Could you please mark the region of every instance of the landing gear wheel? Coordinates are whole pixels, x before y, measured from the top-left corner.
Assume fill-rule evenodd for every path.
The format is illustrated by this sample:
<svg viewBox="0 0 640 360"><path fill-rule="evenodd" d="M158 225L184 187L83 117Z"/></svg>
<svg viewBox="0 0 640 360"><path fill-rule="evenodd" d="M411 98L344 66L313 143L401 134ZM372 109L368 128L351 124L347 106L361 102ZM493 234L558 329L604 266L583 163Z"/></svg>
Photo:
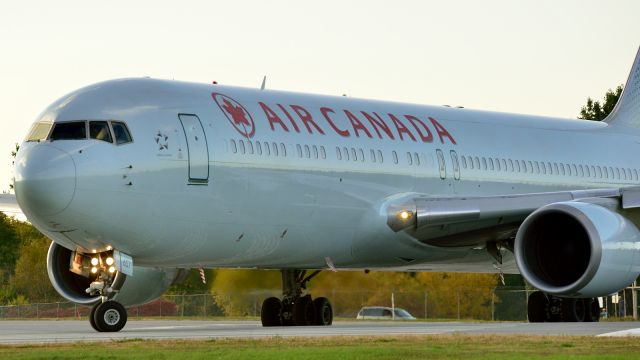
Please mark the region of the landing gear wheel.
<svg viewBox="0 0 640 360"><path fill-rule="evenodd" d="M279 298L274 297L270 297L265 300L262 305L261 310L261 321L263 326L267 327L278 326L282 325L281 313L283 305Z"/></svg>
<svg viewBox="0 0 640 360"><path fill-rule="evenodd" d="M124 327L127 321L127 312L123 305L115 301L106 301L96 306L93 318L97 329L101 332L118 332Z"/></svg>
<svg viewBox="0 0 640 360"><path fill-rule="evenodd" d="M315 323L315 319L316 311L314 306L314 302L311 300L311 296L307 295L299 298L295 301L293 311L293 321L296 326L303 326L312 325Z"/></svg>
<svg viewBox="0 0 640 360"><path fill-rule="evenodd" d="M95 304L91 309L89 316L89 320L91 327L95 330L99 332L101 332L101 331L97 326L94 318L97 307L101 304Z"/></svg>
<svg viewBox="0 0 640 360"><path fill-rule="evenodd" d="M533 323L549 321L548 310L549 305L549 301L543 292L539 291L535 291L529 295L528 304L527 309L529 322Z"/></svg>
<svg viewBox="0 0 640 360"><path fill-rule="evenodd" d="M584 322L598 322L600 318L600 308L599 303L597 298L587 298L583 299L585 310L585 315Z"/></svg>
<svg viewBox="0 0 640 360"><path fill-rule="evenodd" d="M583 299L563 298L561 307L562 309L562 321L567 322L581 322L585 321L585 303Z"/></svg>
<svg viewBox="0 0 640 360"><path fill-rule="evenodd" d="M316 298L313 302L315 309L315 325L327 326L332 324L333 316L333 312L332 307L328 299L323 297L319 297L321 298Z"/></svg>

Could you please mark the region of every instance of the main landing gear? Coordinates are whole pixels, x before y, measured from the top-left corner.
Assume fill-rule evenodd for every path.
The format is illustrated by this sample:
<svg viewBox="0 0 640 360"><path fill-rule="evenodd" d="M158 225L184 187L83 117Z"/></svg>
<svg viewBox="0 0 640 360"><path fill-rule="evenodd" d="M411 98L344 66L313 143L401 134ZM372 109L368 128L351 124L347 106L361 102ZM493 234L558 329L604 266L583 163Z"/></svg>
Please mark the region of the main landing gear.
<svg viewBox="0 0 640 360"><path fill-rule="evenodd" d="M529 322L595 322L599 321L600 315L600 310L599 303L597 298L586 298L582 299L568 298L563 298L547 294L540 291L535 291L529 295L528 304L528 316Z"/></svg>
<svg viewBox="0 0 640 360"><path fill-rule="evenodd" d="M311 294L302 295L307 283L321 271L317 270L307 276L307 270L281 270L283 290L283 298L270 297L263 302L261 310L261 320L263 326L283 326L332 325L333 315L332 306L327 298L321 297L312 300Z"/></svg>

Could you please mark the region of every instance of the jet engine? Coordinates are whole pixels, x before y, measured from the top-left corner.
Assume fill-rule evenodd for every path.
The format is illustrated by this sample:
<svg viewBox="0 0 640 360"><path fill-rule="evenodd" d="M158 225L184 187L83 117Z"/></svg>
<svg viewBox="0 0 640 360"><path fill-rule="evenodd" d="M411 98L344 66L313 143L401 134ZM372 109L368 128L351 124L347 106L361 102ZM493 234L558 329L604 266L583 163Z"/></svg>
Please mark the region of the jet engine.
<svg viewBox="0 0 640 360"><path fill-rule="evenodd" d="M527 217L517 232L514 249L517 264L523 277L534 287L549 294L565 297L586 298L606 295L620 290L635 280L640 273L640 231L632 222L615 211L594 203L580 202L558 202L540 208Z"/></svg>
<svg viewBox="0 0 640 360"><path fill-rule="evenodd" d="M57 292L66 299L72 302L85 305L93 305L101 301L100 295L87 291L95 282L98 276L92 269L91 261L98 262L98 257L87 254L77 253L52 242L48 251L47 266L49 278ZM112 280L110 287L114 294L111 298L126 306L140 305L154 300L160 297L169 286L176 280L182 269L171 269L149 268L133 266L133 276L127 276L114 269L109 269L112 273Z"/></svg>

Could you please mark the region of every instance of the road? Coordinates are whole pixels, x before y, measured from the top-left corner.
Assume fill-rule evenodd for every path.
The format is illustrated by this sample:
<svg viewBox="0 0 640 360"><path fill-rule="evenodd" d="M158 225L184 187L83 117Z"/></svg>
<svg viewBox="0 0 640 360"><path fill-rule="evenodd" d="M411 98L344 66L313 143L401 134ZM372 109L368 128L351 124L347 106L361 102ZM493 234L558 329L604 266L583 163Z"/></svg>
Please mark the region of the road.
<svg viewBox="0 0 640 360"><path fill-rule="evenodd" d="M340 321L329 327L286 327L264 328L257 321L202 321L180 320L131 320L122 331L117 333L97 333L92 329L87 321L63 320L34 320L8 321L1 320L0 325L0 344L14 344L139 339L197 339L230 338L295 337L417 335L430 335L460 333L465 334L505 334L550 335L607 336L640 336L640 322L561 323L541 323L535 324L516 322L381 322L359 321Z"/></svg>

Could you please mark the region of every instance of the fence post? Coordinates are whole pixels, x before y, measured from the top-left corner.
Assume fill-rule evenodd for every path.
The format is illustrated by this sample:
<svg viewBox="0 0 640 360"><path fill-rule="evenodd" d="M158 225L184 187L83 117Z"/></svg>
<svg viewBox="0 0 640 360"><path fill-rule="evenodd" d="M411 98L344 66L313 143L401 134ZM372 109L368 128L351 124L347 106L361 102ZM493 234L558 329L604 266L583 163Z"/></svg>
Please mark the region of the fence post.
<svg viewBox="0 0 640 360"><path fill-rule="evenodd" d="M491 320L494 321L495 321L495 287L492 291L491 304Z"/></svg>
<svg viewBox="0 0 640 360"><path fill-rule="evenodd" d="M427 291L424 291L424 318L427 319L428 317L428 313L427 302L428 300L427 296Z"/></svg>
<svg viewBox="0 0 640 360"><path fill-rule="evenodd" d="M460 293L458 289L457 291L457 317L459 321L460 319Z"/></svg>
<svg viewBox="0 0 640 360"><path fill-rule="evenodd" d="M206 309L207 305L207 294L203 294L204 299L203 302L204 306L203 304L203 316L206 317L207 311Z"/></svg>
<svg viewBox="0 0 640 360"><path fill-rule="evenodd" d="M39 319L39 305L40 304L36 303L36 319Z"/></svg>
<svg viewBox="0 0 640 360"><path fill-rule="evenodd" d="M182 303L181 314L181 318L185 317L184 316L185 300L185 295L183 291L182 298Z"/></svg>

